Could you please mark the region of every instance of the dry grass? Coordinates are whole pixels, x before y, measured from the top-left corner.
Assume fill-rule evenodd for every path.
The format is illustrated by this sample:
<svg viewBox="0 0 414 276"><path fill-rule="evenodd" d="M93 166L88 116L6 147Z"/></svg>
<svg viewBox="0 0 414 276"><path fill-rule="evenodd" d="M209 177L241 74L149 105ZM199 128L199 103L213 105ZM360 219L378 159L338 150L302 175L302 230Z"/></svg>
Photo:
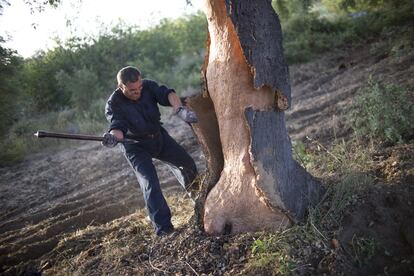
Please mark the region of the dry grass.
<svg viewBox="0 0 414 276"><path fill-rule="evenodd" d="M146 210L140 209L136 213L113 221L104 225L96 226L91 226L79 230L61 240L57 248L49 254L50 260L43 263L44 271L44 275L66 275L70 274L85 275L98 275L115 273L116 274L139 274L145 270L151 270L151 264L150 255L154 242L159 238L154 235L152 227L146 217ZM192 215L193 208L191 200L182 196L185 194L174 194L166 198L172 209L174 225L178 228L185 227Z"/></svg>
<svg viewBox="0 0 414 276"><path fill-rule="evenodd" d="M309 138L310 143L309 148L300 147L301 151L295 153L299 161L314 175L320 178L327 190L323 200L314 208L310 210L306 221L287 230L277 233L267 233L255 240L252 246L252 254L249 266L249 272L262 271L266 266L266 272L275 275L284 275L292 273L315 273L314 269L319 265L324 266L320 256L330 260L335 257L335 252L338 248L338 234L340 230L344 212L349 205L356 201L361 194L372 186L375 180L372 174L373 167L372 155L374 148L372 144L367 147L355 141L347 142L343 140L336 141L330 146L324 146L321 142ZM319 256L319 260L315 260L315 256Z"/></svg>

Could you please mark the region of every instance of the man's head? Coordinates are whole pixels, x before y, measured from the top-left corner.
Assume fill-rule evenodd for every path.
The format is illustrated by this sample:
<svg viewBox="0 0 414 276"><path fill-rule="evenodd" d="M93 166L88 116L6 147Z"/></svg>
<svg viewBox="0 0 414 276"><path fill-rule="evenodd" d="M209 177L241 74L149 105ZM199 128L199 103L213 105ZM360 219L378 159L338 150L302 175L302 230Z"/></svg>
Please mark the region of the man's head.
<svg viewBox="0 0 414 276"><path fill-rule="evenodd" d="M117 76L118 86L121 90L124 95L128 98L135 101L139 99L141 96L141 92L143 85L143 84L140 71L135 67L130 66L126 66L128 67L123 68L118 72Z"/></svg>

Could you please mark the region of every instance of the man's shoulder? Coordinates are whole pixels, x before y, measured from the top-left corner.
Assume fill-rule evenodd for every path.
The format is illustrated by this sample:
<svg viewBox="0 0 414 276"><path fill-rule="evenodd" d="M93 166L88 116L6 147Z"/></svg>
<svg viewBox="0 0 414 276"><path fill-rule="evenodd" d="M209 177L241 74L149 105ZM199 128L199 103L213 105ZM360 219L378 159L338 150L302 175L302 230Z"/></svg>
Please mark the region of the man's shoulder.
<svg viewBox="0 0 414 276"><path fill-rule="evenodd" d="M120 102L121 100L122 102L122 93L120 89L119 88L112 92L112 93L109 97L107 101L108 104L112 104L116 103L115 104Z"/></svg>
<svg viewBox="0 0 414 276"><path fill-rule="evenodd" d="M150 88L150 89L154 87L155 86L157 86L157 82L151 79L143 79L143 84L144 88Z"/></svg>

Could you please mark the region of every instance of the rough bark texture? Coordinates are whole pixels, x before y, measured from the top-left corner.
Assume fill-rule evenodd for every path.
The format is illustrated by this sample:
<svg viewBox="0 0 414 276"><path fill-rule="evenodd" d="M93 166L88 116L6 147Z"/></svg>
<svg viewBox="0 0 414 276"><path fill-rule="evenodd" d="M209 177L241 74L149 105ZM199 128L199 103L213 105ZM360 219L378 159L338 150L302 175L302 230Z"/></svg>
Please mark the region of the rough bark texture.
<svg viewBox="0 0 414 276"><path fill-rule="evenodd" d="M279 91L279 98L285 97L286 103L279 104L281 109L284 110L290 106L291 96L288 66L283 54L282 39L282 32L277 14L274 11L269 0L251 1L242 1L226 0L226 4L227 12L233 23L246 59L254 76L254 84L255 88L260 88L263 86L268 86L274 91Z"/></svg>
<svg viewBox="0 0 414 276"><path fill-rule="evenodd" d="M275 111L255 111L249 108L245 113L249 125L252 142L251 149L252 163L257 176L257 183L258 187L263 193L268 200L270 205L285 211L294 222L303 219L308 206L318 201L321 194L323 192L319 182L317 181L300 166L296 161L292 159L291 144L285 125L284 113Z"/></svg>
<svg viewBox="0 0 414 276"><path fill-rule="evenodd" d="M211 233L256 231L260 230L285 228L294 220L302 218L308 205L317 199L319 192L317 182L292 160L290 143L285 126L283 110L288 107L290 100L290 91L288 69L282 53L280 24L268 0L247 1L213 0L205 0L205 12L207 16L210 40L204 68L206 92L202 95L210 99L197 98L190 105L200 117L200 126L193 128L205 150L209 167L214 169L205 187L212 187L205 200L203 221L206 232ZM216 123L206 123L208 117L216 119ZM224 162L219 165L218 158L221 154Z"/></svg>

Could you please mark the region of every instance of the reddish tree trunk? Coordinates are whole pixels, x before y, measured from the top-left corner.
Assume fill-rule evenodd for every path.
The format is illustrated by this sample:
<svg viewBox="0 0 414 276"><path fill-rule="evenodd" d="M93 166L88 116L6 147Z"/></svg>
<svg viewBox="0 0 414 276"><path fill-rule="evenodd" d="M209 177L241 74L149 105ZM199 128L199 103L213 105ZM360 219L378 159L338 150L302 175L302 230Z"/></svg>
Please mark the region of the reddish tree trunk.
<svg viewBox="0 0 414 276"><path fill-rule="evenodd" d="M269 0L205 0L205 11L208 21L209 37L208 50L203 71L205 79L205 89L204 94L190 100L189 105L198 113L200 123L193 128L207 156L208 174L203 183L203 193L198 203L199 221L203 223L205 230L210 233L257 231L267 229L274 230L287 227L292 222L303 218L309 205L318 201L322 191L320 184L292 159L290 140L285 126L284 111L290 104L290 89L288 68L283 55L280 24Z"/></svg>

